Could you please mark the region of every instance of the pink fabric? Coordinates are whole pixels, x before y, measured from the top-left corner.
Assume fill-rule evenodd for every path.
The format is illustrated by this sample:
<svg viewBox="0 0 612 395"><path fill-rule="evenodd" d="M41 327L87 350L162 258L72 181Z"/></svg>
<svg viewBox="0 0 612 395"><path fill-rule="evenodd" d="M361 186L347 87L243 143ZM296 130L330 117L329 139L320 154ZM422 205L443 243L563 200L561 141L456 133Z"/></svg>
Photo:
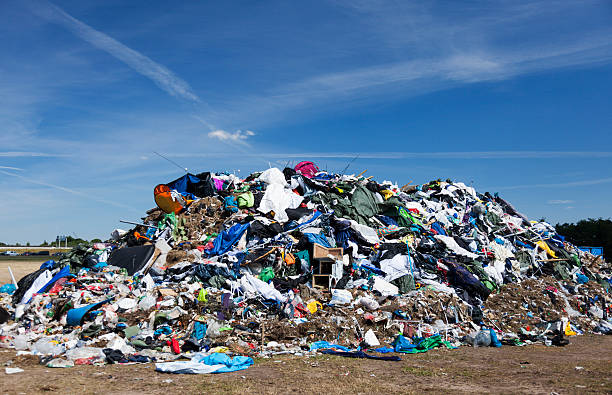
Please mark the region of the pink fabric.
<svg viewBox="0 0 612 395"><path fill-rule="evenodd" d="M311 178L315 176L315 175L319 170L319 168L312 162L308 161L304 161L299 163L294 168L296 172L300 173L304 176L308 178Z"/></svg>

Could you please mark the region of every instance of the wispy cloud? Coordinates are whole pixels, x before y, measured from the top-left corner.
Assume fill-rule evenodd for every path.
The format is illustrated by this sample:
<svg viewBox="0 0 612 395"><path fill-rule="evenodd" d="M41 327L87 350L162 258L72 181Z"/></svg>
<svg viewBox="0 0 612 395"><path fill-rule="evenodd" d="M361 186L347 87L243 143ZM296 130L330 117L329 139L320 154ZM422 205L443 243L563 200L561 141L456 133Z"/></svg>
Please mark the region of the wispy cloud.
<svg viewBox="0 0 612 395"><path fill-rule="evenodd" d="M612 183L612 177L606 178L587 180L583 180L561 183L553 183L531 184L514 185L508 186L486 187L480 189L495 191L504 190L530 189L537 188L565 188L585 186L605 184Z"/></svg>
<svg viewBox="0 0 612 395"><path fill-rule="evenodd" d="M248 130L244 131L238 130L236 132L232 133L222 130L216 130L208 133L208 137L218 139L222 141L228 141L241 143L245 143L248 138L255 135L254 131Z"/></svg>
<svg viewBox="0 0 612 395"><path fill-rule="evenodd" d="M97 196L88 194L81 191L76 190L58 185L53 184L37 180L30 177L26 177L18 174L11 173L6 171L0 170L0 173L8 176L20 179L27 183L38 185L62 191L71 194L76 195L87 198L87 199L110 205L117 207L134 211L141 213L142 211L126 205L116 202L100 198Z"/></svg>
<svg viewBox="0 0 612 395"><path fill-rule="evenodd" d="M24 169L15 167L7 166L0 166L0 169L3 169L17 171L24 171Z"/></svg>
<svg viewBox="0 0 612 395"><path fill-rule="evenodd" d="M73 17L57 6L44 0L28 0L26 3L35 14L51 22L62 26L70 31L83 40L108 53L126 64L137 72L150 79L170 95L196 102L200 101L198 97L193 91L189 84L179 77L166 67L154 61L148 57L123 44L104 33L97 30Z"/></svg>
<svg viewBox="0 0 612 395"><path fill-rule="evenodd" d="M571 158L612 158L612 152L606 151L550 151L546 152L536 151L466 151L451 152L443 151L441 152L285 152L253 153L244 153L248 156L261 156L269 158L319 158L340 159L353 158L358 155L359 159L383 160L420 159L487 159L491 160L498 159L548 159ZM223 131L218 131L209 133L209 137L215 137L225 141L236 140L240 140L244 135L236 136ZM184 152L170 154L168 156L185 157L201 156L205 154ZM235 154L231 152L217 152L215 153L206 153L205 156L213 157L231 156ZM211 134L219 132L219 136ZM219 137L223 134L223 138Z"/></svg>
<svg viewBox="0 0 612 395"><path fill-rule="evenodd" d="M574 200L548 200L548 204L556 205L563 204L569 204L574 203Z"/></svg>
<svg viewBox="0 0 612 395"><path fill-rule="evenodd" d="M356 46L356 50L382 55L364 58L362 52L359 62L350 62L340 67L327 67L322 70L336 70L312 74L305 72L295 79L259 92L244 95L214 115L222 119L232 119L240 126L246 122L255 123L258 127L281 120L300 111L319 113L339 108L420 95L476 83L503 81L517 77L555 70L597 66L612 63L612 29L604 26L565 31L544 42L534 35L515 40L517 31L523 33L525 25L536 26L540 24L557 26L560 19L558 14L573 15L579 6L571 1L557 1L555 7L550 7L543 1L516 4L508 1L495 8L475 6L449 19L443 10L432 10L431 3L414 5L409 2L384 1L340 2L355 11L364 19L363 31L371 34L363 45ZM360 18L351 21L359 24ZM590 1L587 6L597 2Z"/></svg>
<svg viewBox="0 0 612 395"><path fill-rule="evenodd" d="M4 152L0 152L0 157L9 157L13 158L24 157L67 157L71 155L67 154L47 153L42 152L38 152L16 151L6 151Z"/></svg>

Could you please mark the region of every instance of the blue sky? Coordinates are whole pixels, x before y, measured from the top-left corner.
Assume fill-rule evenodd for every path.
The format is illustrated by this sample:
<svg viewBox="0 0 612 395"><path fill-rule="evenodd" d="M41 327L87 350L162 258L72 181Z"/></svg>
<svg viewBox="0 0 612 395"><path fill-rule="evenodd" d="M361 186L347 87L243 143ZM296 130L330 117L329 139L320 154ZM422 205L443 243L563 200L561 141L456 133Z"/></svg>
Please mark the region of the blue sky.
<svg viewBox="0 0 612 395"><path fill-rule="evenodd" d="M158 151L193 171L239 171L243 175L258 169L311 159L327 170L340 171L358 153L348 172L366 170L378 180L420 183L442 177L473 184L478 190L498 192L531 218L545 217L552 223L611 216L612 172L612 4L607 1L498 1L494 2L338 0L302 2L271 1L201 2L137 1L68 1L10 0L0 2L0 196L3 207L0 241L37 243L60 234L106 238L119 219L138 220L153 203L152 187L182 175L180 170L152 153Z"/></svg>

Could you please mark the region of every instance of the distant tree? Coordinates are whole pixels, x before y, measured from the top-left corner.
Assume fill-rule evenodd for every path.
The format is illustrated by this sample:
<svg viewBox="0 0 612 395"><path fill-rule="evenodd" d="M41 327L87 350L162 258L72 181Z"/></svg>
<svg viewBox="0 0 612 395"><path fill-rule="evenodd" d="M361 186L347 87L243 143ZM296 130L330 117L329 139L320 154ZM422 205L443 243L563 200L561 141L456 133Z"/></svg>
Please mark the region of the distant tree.
<svg viewBox="0 0 612 395"><path fill-rule="evenodd" d="M568 241L578 246L603 247L604 251L604 257L608 258L612 256L612 219L597 219L589 218L581 220L576 223L570 223L558 224L554 227L559 234L565 236Z"/></svg>
<svg viewBox="0 0 612 395"><path fill-rule="evenodd" d="M32 246L31 245L30 242L27 242L26 245L28 247Z"/></svg>
<svg viewBox="0 0 612 395"><path fill-rule="evenodd" d="M74 247L80 244L87 244L88 242L89 241L79 238L75 238L71 236L68 236L66 240L67 240L67 243L68 247Z"/></svg>
<svg viewBox="0 0 612 395"><path fill-rule="evenodd" d="M47 241L48 240L44 240L42 244L39 245L42 247L47 247L49 245Z"/></svg>
<svg viewBox="0 0 612 395"><path fill-rule="evenodd" d="M94 238L96 239L92 239L91 242L92 243L102 243L102 240L98 238Z"/></svg>

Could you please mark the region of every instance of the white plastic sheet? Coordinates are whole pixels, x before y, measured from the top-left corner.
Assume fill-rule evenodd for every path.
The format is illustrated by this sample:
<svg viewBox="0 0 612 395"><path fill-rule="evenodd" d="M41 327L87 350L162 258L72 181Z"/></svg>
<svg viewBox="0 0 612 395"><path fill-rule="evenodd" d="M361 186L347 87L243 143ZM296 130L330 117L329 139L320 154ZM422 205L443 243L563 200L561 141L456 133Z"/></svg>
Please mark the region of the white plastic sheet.
<svg viewBox="0 0 612 395"><path fill-rule="evenodd" d="M277 168L270 168L261 173L261 174L257 179L268 184L277 184L282 186L286 186L287 184L285 177L281 170Z"/></svg>
<svg viewBox="0 0 612 395"><path fill-rule="evenodd" d="M392 281L405 275L411 274L409 256L399 254L390 259L380 260L380 266L381 270L386 273L385 280L388 281Z"/></svg>
<svg viewBox="0 0 612 395"><path fill-rule="evenodd" d="M28 303L34 293L38 292L40 289L52 279L52 275L50 271L46 269L46 271L40 274L36 279L31 286L25 293L21 300L21 304L25 304Z"/></svg>
<svg viewBox="0 0 612 395"><path fill-rule="evenodd" d="M285 188L280 184L270 184L267 188L259 206L258 210L263 213L267 213L274 210L275 215L274 219L281 222L285 222L289 219L285 211L288 208L297 208L303 200L302 196L296 194L290 190Z"/></svg>
<svg viewBox="0 0 612 395"><path fill-rule="evenodd" d="M280 302L285 302L287 299L287 297L283 295L271 285L247 273L244 277L246 277L250 285L260 294L267 299L272 299L276 300Z"/></svg>

